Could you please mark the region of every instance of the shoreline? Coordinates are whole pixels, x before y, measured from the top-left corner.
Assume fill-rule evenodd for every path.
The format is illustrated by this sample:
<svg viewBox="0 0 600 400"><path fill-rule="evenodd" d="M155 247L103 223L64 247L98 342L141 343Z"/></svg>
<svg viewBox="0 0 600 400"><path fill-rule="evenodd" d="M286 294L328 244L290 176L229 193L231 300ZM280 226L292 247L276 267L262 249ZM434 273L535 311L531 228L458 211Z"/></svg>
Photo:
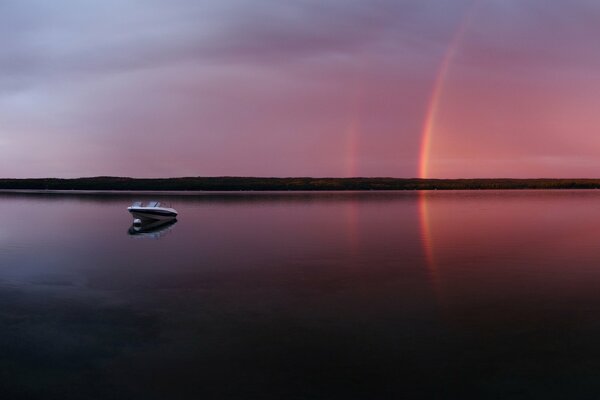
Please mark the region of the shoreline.
<svg viewBox="0 0 600 400"><path fill-rule="evenodd" d="M553 179L549 178L531 179L431 179L405 178L261 178L247 177L194 177L157 179L147 178L92 177L88 178L64 179L53 178L41 179L0 179L0 191L4 193L16 192L21 193L83 193L134 193L153 192L170 193L180 195L190 195L215 192L333 192L356 191L415 191L438 190L519 190L578 189L600 189L600 179Z"/></svg>

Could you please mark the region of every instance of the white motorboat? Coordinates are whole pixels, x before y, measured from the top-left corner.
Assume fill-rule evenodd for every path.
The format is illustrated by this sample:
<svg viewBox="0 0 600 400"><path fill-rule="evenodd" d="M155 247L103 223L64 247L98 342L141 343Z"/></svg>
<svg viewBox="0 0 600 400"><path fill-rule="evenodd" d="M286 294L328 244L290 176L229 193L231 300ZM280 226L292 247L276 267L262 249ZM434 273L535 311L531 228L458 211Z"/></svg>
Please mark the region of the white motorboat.
<svg viewBox="0 0 600 400"><path fill-rule="evenodd" d="M178 214L175 209L168 207L163 207L159 201L150 201L145 205L141 202L135 202L127 209L133 216L133 217L142 221L165 221L175 219Z"/></svg>

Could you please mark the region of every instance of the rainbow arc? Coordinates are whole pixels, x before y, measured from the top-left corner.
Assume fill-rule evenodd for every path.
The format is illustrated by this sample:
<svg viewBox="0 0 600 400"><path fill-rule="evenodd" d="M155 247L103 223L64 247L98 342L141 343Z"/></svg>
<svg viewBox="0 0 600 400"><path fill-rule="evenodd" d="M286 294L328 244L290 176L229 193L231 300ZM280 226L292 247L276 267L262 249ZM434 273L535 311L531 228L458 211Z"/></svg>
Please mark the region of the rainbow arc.
<svg viewBox="0 0 600 400"><path fill-rule="evenodd" d="M438 69L434 80L433 87L426 110L423 124L419 157L419 178L430 178L429 165L432 141L435 130L435 125L440 106L446 80L453 60L462 42L473 14L477 0L474 0L471 4L448 45Z"/></svg>

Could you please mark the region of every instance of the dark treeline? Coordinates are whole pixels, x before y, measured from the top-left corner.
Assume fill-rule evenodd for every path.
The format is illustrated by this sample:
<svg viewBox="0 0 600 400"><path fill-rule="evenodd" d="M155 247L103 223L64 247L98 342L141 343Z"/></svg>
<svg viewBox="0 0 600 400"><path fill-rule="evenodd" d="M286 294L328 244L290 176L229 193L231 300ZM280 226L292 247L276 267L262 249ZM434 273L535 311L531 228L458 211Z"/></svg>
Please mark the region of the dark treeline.
<svg viewBox="0 0 600 400"><path fill-rule="evenodd" d="M151 191L155 190L174 191L221 191L254 190L258 191L301 190L307 191L316 190L455 190L478 189L593 189L600 188L600 179L421 179L383 178L268 178L240 177L192 177L157 179L146 179L115 177L92 177L88 178L66 179L49 178L45 179L0 179L0 189L25 190L123 190L134 191L138 190Z"/></svg>

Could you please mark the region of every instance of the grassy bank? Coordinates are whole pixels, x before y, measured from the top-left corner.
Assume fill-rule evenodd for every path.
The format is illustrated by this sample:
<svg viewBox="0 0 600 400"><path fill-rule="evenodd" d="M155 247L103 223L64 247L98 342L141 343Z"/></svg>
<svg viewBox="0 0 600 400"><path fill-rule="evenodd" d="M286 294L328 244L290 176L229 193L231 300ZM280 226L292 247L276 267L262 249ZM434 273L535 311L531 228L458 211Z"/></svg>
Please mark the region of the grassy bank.
<svg viewBox="0 0 600 400"><path fill-rule="evenodd" d="M152 190L179 191L226 191L249 190L263 191L270 190L302 190L306 191L317 190L457 190L480 189L593 189L600 188L600 179L414 179L392 178L266 178L240 177L193 177L158 179L146 179L115 177L91 177L89 178L65 179L50 178L46 179L0 179L0 189L9 190Z"/></svg>

